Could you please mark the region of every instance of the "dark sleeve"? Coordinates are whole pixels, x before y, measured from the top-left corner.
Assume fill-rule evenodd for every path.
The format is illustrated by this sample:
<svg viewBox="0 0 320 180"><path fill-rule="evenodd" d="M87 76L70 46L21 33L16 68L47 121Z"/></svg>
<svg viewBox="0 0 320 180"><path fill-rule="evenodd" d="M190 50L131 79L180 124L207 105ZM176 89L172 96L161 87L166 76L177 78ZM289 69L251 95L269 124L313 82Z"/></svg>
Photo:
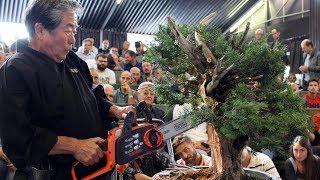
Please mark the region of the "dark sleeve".
<svg viewBox="0 0 320 180"><path fill-rule="evenodd" d="M32 105L30 102L31 96L23 78L23 77L15 67L11 66L7 67L2 67L0 71L0 117L1 137L3 148L5 153L17 168L21 168L27 165L32 164L47 156L50 151L57 142L57 135L47 129L38 127L31 123L30 111L29 110Z"/></svg>
<svg viewBox="0 0 320 180"><path fill-rule="evenodd" d="M320 72L320 58L319 53L316 55L315 55L314 59L316 62L314 66L309 66L309 71L313 72L318 73Z"/></svg>
<svg viewBox="0 0 320 180"><path fill-rule="evenodd" d="M101 119L102 119L104 124L107 128L107 129L111 128L112 124L111 126L112 121L118 120L110 117L110 115L109 111L111 107L113 104L110 102L109 101L104 92L103 86L102 85L98 85L95 89L93 89L94 94L97 101L97 103Z"/></svg>
<svg viewBox="0 0 320 180"><path fill-rule="evenodd" d="M293 166L290 160L288 159L287 159L284 166L285 170L286 179L289 180L297 180L296 174Z"/></svg>
<svg viewBox="0 0 320 180"><path fill-rule="evenodd" d="M70 58L70 60L74 62L74 63L80 71L82 75L85 79L89 87L92 88L93 81L92 77L90 73L90 71L86 62L77 56L77 54L72 51L70 51L67 56L68 59L67 62Z"/></svg>

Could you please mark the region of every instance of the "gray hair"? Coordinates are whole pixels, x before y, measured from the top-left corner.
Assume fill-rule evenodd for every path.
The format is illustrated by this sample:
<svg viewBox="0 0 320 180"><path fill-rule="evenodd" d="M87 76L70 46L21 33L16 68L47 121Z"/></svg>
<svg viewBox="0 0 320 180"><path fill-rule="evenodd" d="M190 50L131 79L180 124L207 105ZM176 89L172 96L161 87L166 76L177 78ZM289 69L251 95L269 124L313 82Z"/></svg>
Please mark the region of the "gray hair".
<svg viewBox="0 0 320 180"><path fill-rule="evenodd" d="M29 2L24 14L24 22L30 36L30 37L34 37L35 32L34 25L37 23L41 23L48 31L52 31L53 30L61 23L62 19L63 12L72 11L73 11L79 16L81 13L82 8L76 0L33 0Z"/></svg>
<svg viewBox="0 0 320 180"><path fill-rule="evenodd" d="M151 87L154 86L154 83L147 81L146 82L142 82L139 86L137 90L138 90L139 93L141 90L151 86Z"/></svg>
<svg viewBox="0 0 320 180"><path fill-rule="evenodd" d="M258 28L255 32L255 34L263 34L263 30L259 28L259 30Z"/></svg>

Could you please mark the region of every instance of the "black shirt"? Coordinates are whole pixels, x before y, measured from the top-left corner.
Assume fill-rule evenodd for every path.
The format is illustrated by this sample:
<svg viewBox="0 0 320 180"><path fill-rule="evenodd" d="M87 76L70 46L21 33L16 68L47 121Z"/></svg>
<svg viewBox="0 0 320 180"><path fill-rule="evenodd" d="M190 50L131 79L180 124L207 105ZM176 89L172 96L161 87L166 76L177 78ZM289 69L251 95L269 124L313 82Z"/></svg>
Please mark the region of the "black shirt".
<svg viewBox="0 0 320 180"><path fill-rule="evenodd" d="M42 159L48 157L48 154L55 144L57 140L57 136L68 136L81 139L100 136L101 138L106 133L101 119L99 113L95 97L90 89L88 81L83 69L79 65L81 60L71 52L67 55L66 60L59 64L49 57L28 47L27 42L25 41L19 45L18 53L5 62L5 63L0 69L0 130L3 147L6 153L18 169L38 162Z"/></svg>

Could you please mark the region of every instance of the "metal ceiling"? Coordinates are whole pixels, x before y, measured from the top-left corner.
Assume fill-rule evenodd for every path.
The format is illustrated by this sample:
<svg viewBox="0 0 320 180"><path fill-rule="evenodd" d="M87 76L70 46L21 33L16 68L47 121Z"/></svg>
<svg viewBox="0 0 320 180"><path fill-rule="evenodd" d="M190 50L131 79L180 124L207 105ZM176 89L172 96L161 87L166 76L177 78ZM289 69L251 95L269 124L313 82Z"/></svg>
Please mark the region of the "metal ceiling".
<svg viewBox="0 0 320 180"><path fill-rule="evenodd" d="M166 16L173 16L176 20L177 23L182 23L191 25L197 23L207 15L216 10L217 15L210 25L215 25L225 30L234 22L246 11L255 4L259 0L124 0L118 5L115 0L77 0L83 6L83 13L79 21L79 25L84 28L101 30L100 29L112 30L120 32L125 32L145 34L152 34L156 32L159 24L166 24ZM0 22L22 22L22 13L26 6L29 0L0 0ZM238 8L236 7L241 7L233 16L229 17L233 10Z"/></svg>

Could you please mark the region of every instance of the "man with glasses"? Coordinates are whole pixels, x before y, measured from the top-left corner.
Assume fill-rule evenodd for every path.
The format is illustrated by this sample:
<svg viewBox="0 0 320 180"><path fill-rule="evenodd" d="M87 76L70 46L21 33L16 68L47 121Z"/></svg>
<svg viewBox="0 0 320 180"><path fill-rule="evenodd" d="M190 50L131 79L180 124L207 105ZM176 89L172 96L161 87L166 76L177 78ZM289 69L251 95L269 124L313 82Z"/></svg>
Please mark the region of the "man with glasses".
<svg viewBox="0 0 320 180"><path fill-rule="evenodd" d="M114 88L112 85L108 84L104 84L103 86L104 88L104 92L107 97L109 101L113 102L114 100L115 93Z"/></svg>
<svg viewBox="0 0 320 180"><path fill-rule="evenodd" d="M156 118L165 121L167 121L167 119L165 119L165 112L161 109L155 106L154 107L155 95L154 84L151 82L144 82L140 84L138 88L138 98L139 102L144 101L145 101L148 107L151 111L152 118ZM143 112L139 112L137 109L137 117L139 118L143 118Z"/></svg>

